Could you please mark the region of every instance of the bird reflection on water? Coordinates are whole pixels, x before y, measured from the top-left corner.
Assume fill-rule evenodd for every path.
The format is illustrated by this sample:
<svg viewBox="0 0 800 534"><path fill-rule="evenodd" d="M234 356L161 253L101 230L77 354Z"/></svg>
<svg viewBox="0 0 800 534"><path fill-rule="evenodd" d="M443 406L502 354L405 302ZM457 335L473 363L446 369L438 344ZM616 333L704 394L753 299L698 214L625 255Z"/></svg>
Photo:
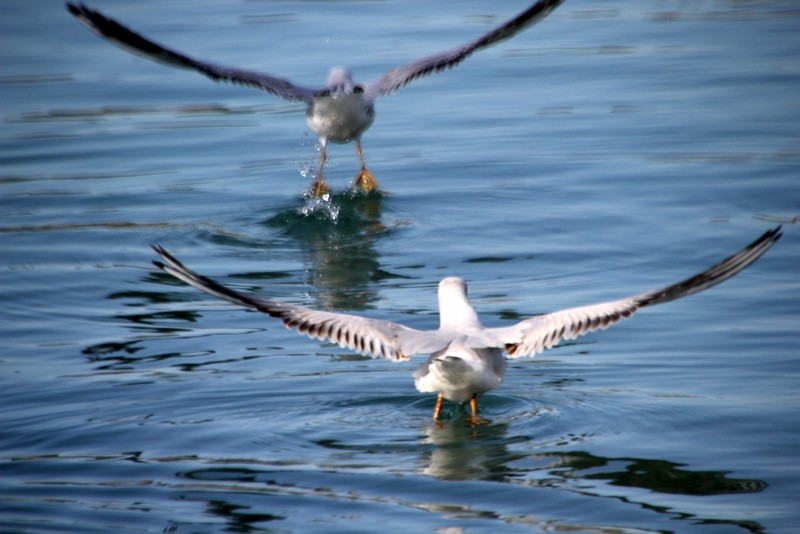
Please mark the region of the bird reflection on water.
<svg viewBox="0 0 800 534"><path fill-rule="evenodd" d="M383 222L381 218L384 195L378 192L365 193L353 190L340 193L330 194L323 198L308 198L302 208L288 208L267 220L263 223L295 241L306 269L308 286L314 288L311 297L316 307L332 310L363 310L372 308L372 303L379 299L376 283L389 278L403 278L381 267L380 255L376 248L377 243L389 237L400 227L406 224L402 221Z"/></svg>
<svg viewBox="0 0 800 534"><path fill-rule="evenodd" d="M591 435L567 435L535 438L519 434L509 435L510 426L504 422L470 425L463 420L452 420L424 426L420 443L426 449L419 457L420 472L428 476L447 481L485 481L509 483L528 487L572 492L579 496L614 500L624 505L633 505L673 518L729 526L755 533L763 532L763 527L756 521L731 520L681 509L680 505L663 506L661 495L703 496L719 496L737 494L758 493L768 488L764 480L731 477L727 474L733 470L710 470L690 469L679 463L664 459L604 457L581 450L581 443L591 439ZM531 515L517 518L520 522L541 526L534 499L531 505ZM595 525L586 529L594 532L616 532L620 530ZM544 451L531 454L531 449Z"/></svg>

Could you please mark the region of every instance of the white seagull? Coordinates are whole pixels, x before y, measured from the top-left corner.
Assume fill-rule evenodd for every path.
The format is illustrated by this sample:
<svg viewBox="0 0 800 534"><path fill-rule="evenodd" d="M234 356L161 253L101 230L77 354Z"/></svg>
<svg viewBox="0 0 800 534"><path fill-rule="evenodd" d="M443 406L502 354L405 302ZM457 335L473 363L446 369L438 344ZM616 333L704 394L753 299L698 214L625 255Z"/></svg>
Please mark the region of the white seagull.
<svg viewBox="0 0 800 534"><path fill-rule="evenodd" d="M768 231L741 251L703 272L669 286L618 300L563 310L532 317L507 327L485 328L468 300L466 283L459 277L443 278L438 287L440 326L435 330L418 330L393 322L340 313L313 310L302 306L279 302L239 292L189 270L160 246L152 246L165 262L153 261L155 266L194 287L231 303L255 309L281 320L285 326L313 338L330 341L364 355L400 361L419 353L430 353L429 360L413 372L416 388L421 392L433 392L438 394L433 414L434 420L438 420L443 398L458 403L470 402L471 420L477 422L477 397L501 384L506 370L506 359L534 355L554 346L562 339L572 339L592 331L605 328L633 315L639 308L671 301L705 290L737 274L761 257L781 236L781 226Z"/></svg>
<svg viewBox="0 0 800 534"><path fill-rule="evenodd" d="M320 197L329 191L323 177L323 169L326 159L327 142L344 143L355 141L357 154L361 163L361 169L355 180L355 185L368 193L377 187L377 182L365 166L361 145L361 136L371 125L375 117L374 102L377 97L393 93L417 78L456 66L476 51L507 39L546 16L565 0L540 0L520 14L476 39L458 47L428 56L388 71L375 80L364 84L354 82L349 72L344 67L335 67L330 70L327 83L321 87L302 86L274 75L220 65L196 59L160 45L136 33L97 11L80 4L66 3L67 10L91 30L112 43L149 59L176 67L195 70L216 81L226 81L260 89L291 102L303 102L307 105L306 118L307 126L319 137L321 146L319 168L311 188L312 195Z"/></svg>

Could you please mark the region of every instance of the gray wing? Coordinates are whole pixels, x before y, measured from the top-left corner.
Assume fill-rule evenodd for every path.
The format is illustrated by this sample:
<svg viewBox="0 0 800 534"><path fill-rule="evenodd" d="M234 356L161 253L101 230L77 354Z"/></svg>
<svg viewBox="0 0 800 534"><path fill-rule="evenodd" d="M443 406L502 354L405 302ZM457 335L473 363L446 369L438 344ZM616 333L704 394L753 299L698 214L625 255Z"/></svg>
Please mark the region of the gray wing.
<svg viewBox="0 0 800 534"><path fill-rule="evenodd" d="M448 341L436 331L420 331L392 322L365 318L360 316L312 310L301 306L277 302L236 291L188 269L161 247L153 245L154 249L165 262L153 261L156 267L198 289L216 297L238 305L255 309L281 320L286 327L295 330L312 338L331 341L341 346L371 357L380 357L393 360L406 360L409 356L419 353L428 353L445 348Z"/></svg>
<svg viewBox="0 0 800 534"><path fill-rule="evenodd" d="M195 70L216 81L225 81L257 88L289 101L310 101L317 90L296 85L284 79L266 74L247 70L228 67L198 60L160 45L136 33L104 15L81 4L66 3L68 11L91 30L115 45L151 60L176 67Z"/></svg>
<svg viewBox="0 0 800 534"><path fill-rule="evenodd" d="M509 357L531 356L554 346L563 339L569 340L593 331L606 328L632 315L641 308L670 301L700 292L716 285L736 275L761 257L782 235L780 226L768 231L741 251L703 272L679 282L657 290L618 300L587 306L567 309L531 318L506 328L488 329L481 333L488 339L481 340L484 345L492 344L505 348Z"/></svg>
<svg viewBox="0 0 800 534"><path fill-rule="evenodd" d="M364 86L367 97L373 99L379 96L390 94L403 87L415 79L456 66L476 51L512 37L517 33L542 19L565 0L540 0L532 6L515 17L478 38L464 45L439 53L428 56L408 64L397 67L385 73L378 79Z"/></svg>

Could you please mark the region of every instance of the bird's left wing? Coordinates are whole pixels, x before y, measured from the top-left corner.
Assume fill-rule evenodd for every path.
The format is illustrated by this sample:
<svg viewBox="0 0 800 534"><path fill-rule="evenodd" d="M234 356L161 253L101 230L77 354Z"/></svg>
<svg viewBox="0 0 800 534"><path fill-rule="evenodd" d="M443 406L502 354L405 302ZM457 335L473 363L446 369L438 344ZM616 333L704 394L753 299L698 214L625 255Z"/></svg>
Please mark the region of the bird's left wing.
<svg viewBox="0 0 800 534"><path fill-rule="evenodd" d="M487 329L477 334L473 343L483 346L496 346L505 348L509 357L531 356L554 346L563 339L569 340L599 329L604 329L632 315L641 308L666 302L694 294L714 286L737 274L761 257L781 236L781 226L768 231L741 251L699 274L660 289L618 300L592 305L567 309L530 318L509 327Z"/></svg>
<svg viewBox="0 0 800 534"><path fill-rule="evenodd" d="M286 327L316 339L332 341L340 346L368 356L396 360L405 360L414 354L432 352L443 349L448 342L435 331L416 330L393 322L366 318L360 316L313 310L302 306L277 302L236 291L197 273L187 268L164 249L153 244L153 248L165 262L153 261L156 267L198 289L216 297L238 305L255 309L281 320Z"/></svg>
<svg viewBox="0 0 800 534"><path fill-rule="evenodd" d="M289 101L302 101L309 102L313 97L317 89L299 86L285 79L263 73L220 65L195 59L189 56L170 49L140 35L99 12L80 4L66 3L68 11L91 30L110 42L122 48L151 60L175 67L194 70L201 73L215 81L225 81L257 88Z"/></svg>
<svg viewBox="0 0 800 534"><path fill-rule="evenodd" d="M365 92L367 97L373 99L379 96L390 94L403 87L415 79L456 66L476 51L492 45L509 38L522 30L544 18L565 0L540 0L523 12L475 40L458 47L439 53L428 56L408 64L397 67L385 73L381 77L374 81L364 85Z"/></svg>

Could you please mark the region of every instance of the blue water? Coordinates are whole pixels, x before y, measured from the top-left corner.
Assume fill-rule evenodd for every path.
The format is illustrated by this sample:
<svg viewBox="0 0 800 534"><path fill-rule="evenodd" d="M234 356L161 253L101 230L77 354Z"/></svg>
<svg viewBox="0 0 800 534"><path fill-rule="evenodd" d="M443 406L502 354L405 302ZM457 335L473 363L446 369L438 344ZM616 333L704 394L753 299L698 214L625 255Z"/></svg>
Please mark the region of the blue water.
<svg viewBox="0 0 800 534"><path fill-rule="evenodd" d="M0 530L11 532L604 532L795 532L800 490L800 268L800 1L568 2L539 25L445 73L432 76L378 102L378 119L364 137L365 156L384 193L367 199L346 191L359 166L352 145L330 147L328 172L336 215L301 212L318 155L300 106L140 59L107 44L76 23L57 1L34 0L5 6L0 21L0 273L2 348L0 371ZM785 235L767 255L743 273L706 293L641 312L634 319L529 359L512 361L504 385L481 398L482 425L470 426L462 411L448 404L440 425L430 420L434 398L416 391L409 373L416 365L372 360L296 335L266 317L216 301L154 270L149 243L161 243L192 268L242 289L313 307L359 313L427 329L437 324L435 286L444 275L462 275L486 324L501 325L535 314L651 290L704 269L781 222ZM330 66L344 63L363 81L405 61L464 42L524 8L526 2L272 1L97 1L90 4L164 44L221 63L261 69L307 84L322 83Z"/></svg>

